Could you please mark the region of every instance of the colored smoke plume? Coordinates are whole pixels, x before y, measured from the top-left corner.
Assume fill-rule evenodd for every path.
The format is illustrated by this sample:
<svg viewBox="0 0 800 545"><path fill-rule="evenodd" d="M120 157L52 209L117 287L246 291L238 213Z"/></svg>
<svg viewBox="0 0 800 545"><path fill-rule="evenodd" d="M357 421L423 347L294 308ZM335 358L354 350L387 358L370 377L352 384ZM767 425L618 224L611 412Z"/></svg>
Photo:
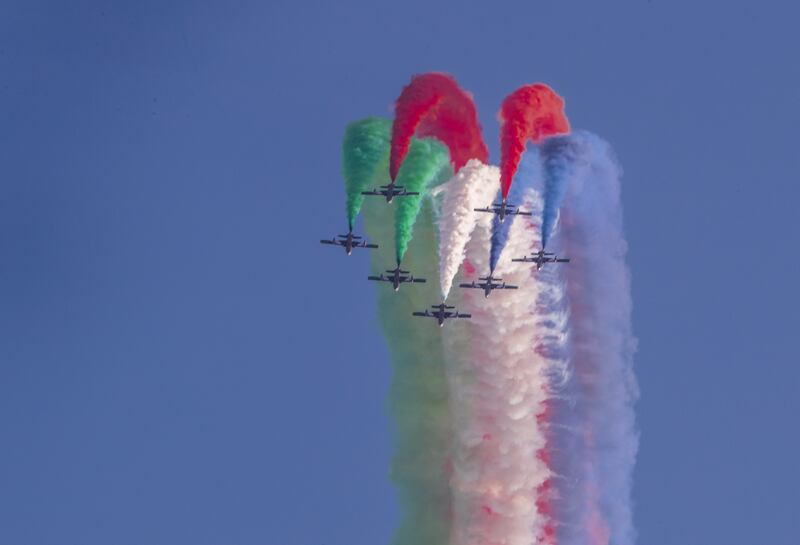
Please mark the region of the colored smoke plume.
<svg viewBox="0 0 800 545"><path fill-rule="evenodd" d="M435 139L427 138L422 140L413 139L411 144L409 153L398 176L398 184L403 186L407 191L420 193L419 195L403 196L395 198L397 209L395 217L395 243L397 264L401 263L413 235L414 225L421 208L423 199L427 194L429 186L435 185L452 176L447 149Z"/></svg>
<svg viewBox="0 0 800 545"><path fill-rule="evenodd" d="M443 194L439 219L439 272L442 300L446 299L450 291L454 278L465 258L465 249L477 225L480 213L473 210L489 201L499 188L499 168L485 164L474 158L468 162L453 178L433 191L434 195Z"/></svg>
<svg viewBox="0 0 800 545"><path fill-rule="evenodd" d="M452 76L435 72L414 76L409 84L405 87L396 101L395 114L392 131L389 174L392 180L395 180L407 155L412 137L435 137L448 147L454 172L458 171L469 159L477 159L485 163L488 161L488 150L483 140L475 106L470 95L460 88Z"/></svg>
<svg viewBox="0 0 800 545"><path fill-rule="evenodd" d="M342 154L343 165L342 172L345 183L346 199L346 212L349 230L353 229L356 217L361 209L364 198L361 192L370 189L372 179L382 164L385 170L389 147L389 141L390 121L382 118L371 117L349 124L346 129L343 141Z"/></svg>
<svg viewBox="0 0 800 545"><path fill-rule="evenodd" d="M564 112L564 100L545 84L538 83L522 86L508 96L503 102L499 116L501 123L501 190L503 200L507 197L522 154L529 139L538 144L545 137L569 132L570 126Z"/></svg>

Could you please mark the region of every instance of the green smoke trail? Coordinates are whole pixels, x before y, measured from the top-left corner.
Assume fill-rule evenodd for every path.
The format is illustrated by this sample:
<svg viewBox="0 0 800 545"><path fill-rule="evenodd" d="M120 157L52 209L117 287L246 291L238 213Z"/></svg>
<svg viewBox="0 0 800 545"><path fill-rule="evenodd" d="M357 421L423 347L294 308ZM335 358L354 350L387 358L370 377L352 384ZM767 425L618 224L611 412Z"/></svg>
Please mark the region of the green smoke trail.
<svg viewBox="0 0 800 545"><path fill-rule="evenodd" d="M395 236L396 260L398 264L402 261L412 237L415 222L420 211L422 201L428 187L439 184L453 176L448 149L437 140L428 138L421 140L413 139L409 151L401 167L396 180L397 184L404 187L408 192L419 192L420 196L407 196L396 199L397 212L395 216Z"/></svg>
<svg viewBox="0 0 800 545"><path fill-rule="evenodd" d="M402 515L392 545L444 544L449 542L450 517L449 458L451 423L444 370L441 331L432 320L412 317L411 312L424 309L438 300L437 242L430 202L421 205L415 227L416 231L415 243L407 253L404 266L416 276L427 278L427 283L402 286L399 292L394 292L389 285L378 285L379 318L390 351L393 368L393 378L387 406L394 420L395 434L394 454L391 465L391 478L396 488ZM364 225L368 236L382 248L388 247L394 237L395 213L399 209L381 199L371 199L364 204ZM372 172L365 182L367 186L386 185L389 181L388 163L390 122L386 122L383 130L374 125L376 142L382 139L378 131L385 130L386 145L384 150L372 156L377 158L372 166L365 160L361 172ZM371 253L371 268L374 275L395 267L393 255L376 251ZM360 123L368 124L372 119L351 124L347 131L356 131ZM349 169L344 170L349 196L351 184ZM346 157L350 152L346 138L344 152Z"/></svg>
<svg viewBox="0 0 800 545"><path fill-rule="evenodd" d="M343 173L347 197L346 202L346 210L349 229L352 230L356 218L361 208L364 198L361 192L370 189L370 183L377 168L388 159L390 141L391 121L386 119L375 117L371 117L349 124L346 129L343 142Z"/></svg>
<svg viewBox="0 0 800 545"><path fill-rule="evenodd" d="M432 319L411 317L413 311L422 310L439 300L437 272L436 235L430 203L424 203L417 222L415 242L405 257L404 266L416 276L427 278L427 283L402 286L399 292L394 292L389 285L378 285L379 317L391 355L394 371L388 406L395 422L395 445L390 477L396 487L402 512L401 522L392 545L412 545L449 543L449 522L450 496L448 467L451 426L441 335L442 331ZM391 241L392 227L391 207L384 202L376 200L364 205L365 228L371 239L382 245ZM373 274L394 267L391 255L374 252L372 256Z"/></svg>

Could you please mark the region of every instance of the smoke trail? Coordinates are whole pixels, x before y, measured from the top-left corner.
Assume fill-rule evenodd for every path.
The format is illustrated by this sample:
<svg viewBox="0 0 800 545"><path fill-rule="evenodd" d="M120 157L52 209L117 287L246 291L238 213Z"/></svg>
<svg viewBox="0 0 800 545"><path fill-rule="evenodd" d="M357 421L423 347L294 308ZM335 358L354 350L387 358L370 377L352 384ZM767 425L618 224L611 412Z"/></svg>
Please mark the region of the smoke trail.
<svg viewBox="0 0 800 545"><path fill-rule="evenodd" d="M405 258L404 266L416 276L427 278L428 283L408 285L395 292L388 286L377 286L380 322L390 351L394 371L389 398L389 408L394 420L394 452L390 476L396 488L401 512L401 520L393 541L394 545L417 545L421 543L448 543L450 531L450 493L449 482L451 422L443 363L441 330L428 320L411 318L411 313L428 307L437 298L438 286L435 277L435 232L429 203L424 203L416 228L416 239ZM370 202L365 208L365 229L372 239L388 243L391 239L391 217L384 202ZM392 267L391 256L373 252L373 274Z"/></svg>
<svg viewBox="0 0 800 545"><path fill-rule="evenodd" d="M499 190L499 171L497 167L485 165L476 158L466 163L452 179L432 191L432 195L443 195L441 209L439 216L439 272L442 300L447 298L455 276L465 258L465 248L476 226L479 213L475 212L475 208L486 203Z"/></svg>
<svg viewBox="0 0 800 545"><path fill-rule="evenodd" d="M415 135L419 137L431 136L437 138L448 147L454 172L458 171L469 159L478 159L485 163L488 159L488 151L483 141L475 107L470 95L461 89L453 77L442 73L428 73L414 76L409 84L405 87L396 101L395 116L392 129L390 164L390 175L392 180L396 179L410 146L411 138Z"/></svg>
<svg viewBox="0 0 800 545"><path fill-rule="evenodd" d="M543 190L544 203L542 229L542 239L543 247L547 246L558 218L560 209L567 187L567 181L575 175L579 160L584 160L580 156L576 140L568 137L553 137L546 140L541 146L544 165L544 185Z"/></svg>
<svg viewBox="0 0 800 545"><path fill-rule="evenodd" d="M426 193L429 185L435 185L452 176L447 148L437 141L431 138L421 140L413 139L411 143L409 152L398 176L397 183L410 192L419 192L420 196L406 196L397 198L397 212L395 216L395 243L397 264L401 263L413 233L414 224L421 207L422 200Z"/></svg>
<svg viewBox="0 0 800 545"><path fill-rule="evenodd" d="M343 174L347 196L346 203L346 210L349 230L352 230L357 216L361 208L364 197L361 192L370 188L370 181L373 177L377 168L385 169L389 151L389 134L391 122L385 119L374 117L370 117L347 125L343 141Z"/></svg>
<svg viewBox="0 0 800 545"><path fill-rule="evenodd" d="M559 230L554 233L553 243L560 244L573 261L561 270L569 312L569 340L566 346L568 371L558 386L552 409L553 447L559 456L553 456L553 469L561 478L555 481L554 510L559 521L557 540L559 544L628 545L634 543L631 502L631 478L638 442L633 409L638 393L632 370L632 360L635 344L631 329L631 304L628 271L624 261L626 245L622 232L619 170L608 145L591 133L581 132L565 138L564 146L555 146L552 155L560 150L563 160L573 164L567 180Z"/></svg>
<svg viewBox="0 0 800 545"><path fill-rule="evenodd" d="M569 123L563 111L565 102L548 86L540 83L522 86L512 93L504 100L499 116L502 124L501 129L501 188L503 200L507 198L521 157L528 139L537 143L547 136L569 132Z"/></svg>
<svg viewBox="0 0 800 545"><path fill-rule="evenodd" d="M631 303L621 216L619 172L608 145L588 132L551 138L522 152L528 140L537 141L568 128L561 99L542 85L520 89L503 104L503 163L499 171L478 161L470 162L442 187L428 191L446 169L448 152L439 142L414 140L412 134L424 135L427 124L441 128L442 97L429 104L409 91L412 103L424 106L416 121L400 105L392 130L405 134L388 144L388 124L376 122L370 138L351 136L344 149L363 165L344 169L347 187L367 187L388 181L390 154L396 167L394 173L409 191L421 191L420 198L400 197L394 207L377 198L364 205L365 228L372 239L385 245L395 235L396 260L429 283L402 287L399 293L379 285L380 319L391 351L394 370L390 402L397 429L392 471L403 514L394 545L433 543L456 545L588 545L632 545L631 474L638 442L633 412L637 391L632 369ZM469 213L475 200L487 200L505 180L500 194L534 215L510 217L501 225L493 215ZM487 300L479 290L449 290L460 269L467 281L490 269L520 289L494 292ZM450 322L441 330L428 320L409 317L438 299L445 296L474 318ZM571 258L571 263L541 269L509 260L545 246ZM394 267L391 254L371 253L374 272ZM352 223L360 205L348 202L348 220ZM437 234L440 242L438 269L435 257ZM375 151L371 154L353 151L357 146ZM454 148L447 143L453 165ZM408 245L413 227L415 244Z"/></svg>
<svg viewBox="0 0 800 545"><path fill-rule="evenodd" d="M520 183L513 185L509 194L513 202L520 202L523 191L533 186L534 181L540 179L542 174L539 159L539 149L531 144L525 154L525 159L521 163L517 178L521 179ZM512 216L501 223L498 217L494 216L492 227L492 234L490 254L490 271L494 271L507 242L511 226L516 218ZM508 258L522 257L522 255L513 255Z"/></svg>
<svg viewBox="0 0 800 545"><path fill-rule="evenodd" d="M559 321L554 317L544 317L534 312L541 293L539 284L531 281L529 266L505 260L498 264L498 272L506 281L518 285L520 289L510 292L497 292L487 299L478 290L462 290L460 308L473 314L472 321L445 329L446 363L454 427L452 492L453 512L452 545L530 545L545 537L550 527L548 516L542 512L539 494L551 475L544 458L539 454L546 445L545 436L537 421L545 408L549 360L533 350L539 339L549 334L551 323ZM492 219L481 214L467 248L466 281L488 268ZM538 229L524 218L516 218L510 226L508 244L509 252L522 255L538 243ZM528 187L521 195L521 201L539 217L542 199Z"/></svg>
<svg viewBox="0 0 800 545"><path fill-rule="evenodd" d="M429 283L406 286L396 293L384 285L378 286L379 317L390 351L394 371L389 398L389 409L394 421L395 448L390 474L397 491L402 517L393 541L394 545L417 545L421 543L447 543L450 531L449 444L451 421L448 409L446 380L444 376L441 331L422 320L411 320L410 312L423 308L435 299L438 288L435 278L435 233L429 204L424 204L416 225L416 242L407 254L405 266L417 276L427 278ZM378 198L364 203L364 224L367 235L382 247L388 247L394 236L393 229L396 209ZM376 152L377 161L371 170L366 162L363 172L372 172L366 183L369 188L388 183L389 123L383 124L386 147L383 154ZM391 254L372 252L371 257L373 274L394 267ZM346 184L351 184L345 169ZM345 148L345 156L352 151Z"/></svg>

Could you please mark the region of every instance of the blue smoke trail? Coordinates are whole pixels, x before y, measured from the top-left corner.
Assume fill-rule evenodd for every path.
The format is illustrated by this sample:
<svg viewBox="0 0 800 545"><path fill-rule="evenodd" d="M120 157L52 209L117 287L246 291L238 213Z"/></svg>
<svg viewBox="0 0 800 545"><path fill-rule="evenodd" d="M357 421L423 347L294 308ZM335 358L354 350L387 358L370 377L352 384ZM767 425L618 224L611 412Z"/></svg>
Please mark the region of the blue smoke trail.
<svg viewBox="0 0 800 545"><path fill-rule="evenodd" d="M547 139L541 146L541 151L544 173L544 182L542 190L544 204L542 219L542 245L545 249L551 237L557 220L567 187L567 181L574 176L579 158L578 140L569 136L558 136Z"/></svg>
<svg viewBox="0 0 800 545"><path fill-rule="evenodd" d="M523 155L512 183L507 202L521 207L524 193L538 183L542 176L539 147L534 144L529 144ZM492 227L492 233L490 255L490 271L494 271L502 252L508 240L511 223L516 220L517 216L508 217L504 222L500 222L496 215ZM496 203L501 199L499 194ZM510 256L514 258L523 256Z"/></svg>
<svg viewBox="0 0 800 545"><path fill-rule="evenodd" d="M566 137L564 159L571 162L568 175L563 177L562 208L563 221L554 239L572 260L558 271L563 288L563 300L548 302L554 305L566 305L569 317L569 335L563 355L564 372L554 384L551 426L554 452L553 469L559 478L554 481L553 508L558 523L556 542L563 545L607 544L632 545L635 541L631 496L632 474L638 443L633 407L639 392L633 374L634 337L632 333L630 283L625 257L627 247L623 234L620 196L619 169L608 144L590 133L579 132Z"/></svg>

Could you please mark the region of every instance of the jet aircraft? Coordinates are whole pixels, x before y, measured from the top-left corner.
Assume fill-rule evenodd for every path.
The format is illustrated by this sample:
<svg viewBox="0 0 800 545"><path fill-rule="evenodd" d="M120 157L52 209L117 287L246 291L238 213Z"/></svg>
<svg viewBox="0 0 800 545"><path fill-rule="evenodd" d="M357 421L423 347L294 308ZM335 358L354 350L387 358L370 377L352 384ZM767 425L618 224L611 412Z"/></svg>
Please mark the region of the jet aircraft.
<svg viewBox="0 0 800 545"><path fill-rule="evenodd" d="M444 303L437 305L432 305L431 308L436 310L432 311L426 310L422 312L412 312L413 316L424 317L431 317L437 320L439 327L443 326L445 320L459 318L471 318L471 314L461 313L454 310L452 311L445 309L454 309L454 306L449 306Z"/></svg>
<svg viewBox="0 0 800 545"><path fill-rule="evenodd" d="M329 240L319 240L323 244L342 246L345 250L347 255L351 255L353 248L378 248L378 245L369 243L360 240L362 237L353 234L350 230L347 235L338 235L338 238L333 238Z"/></svg>
<svg viewBox="0 0 800 545"><path fill-rule="evenodd" d="M400 284L405 283L425 283L427 279L421 278L415 278L407 271L400 269L399 265L395 269L385 271L390 274L386 277L383 273L378 276L369 276L368 279L374 281L388 282L391 283L395 291L399 291Z"/></svg>
<svg viewBox="0 0 800 545"><path fill-rule="evenodd" d="M538 271L547 263L566 263L570 262L570 258L560 258L551 252L545 252L543 248L540 251L530 256L526 256L522 258L513 258L512 262L518 262L535 263Z"/></svg>
<svg viewBox="0 0 800 545"><path fill-rule="evenodd" d="M499 203L493 203L491 207L481 208L475 208L474 211L496 214L499 218L500 222L503 222L507 216L513 216L517 215L532 216L531 212L520 211L517 206L509 203L504 199Z"/></svg>
<svg viewBox="0 0 800 545"><path fill-rule="evenodd" d="M493 278L490 273L488 276L479 278L479 282L463 283L459 284L459 287L463 288L482 289L484 290L485 297L488 297L493 290L500 289L518 289L518 286L508 284L504 282L499 283L503 278Z"/></svg>
<svg viewBox="0 0 800 545"><path fill-rule="evenodd" d="M409 192L402 186L397 186L393 180L387 185L381 186L379 188L368 191L363 191L361 195L368 195L381 196L385 197L387 203L392 203L394 196L408 196L419 195L419 192Z"/></svg>

